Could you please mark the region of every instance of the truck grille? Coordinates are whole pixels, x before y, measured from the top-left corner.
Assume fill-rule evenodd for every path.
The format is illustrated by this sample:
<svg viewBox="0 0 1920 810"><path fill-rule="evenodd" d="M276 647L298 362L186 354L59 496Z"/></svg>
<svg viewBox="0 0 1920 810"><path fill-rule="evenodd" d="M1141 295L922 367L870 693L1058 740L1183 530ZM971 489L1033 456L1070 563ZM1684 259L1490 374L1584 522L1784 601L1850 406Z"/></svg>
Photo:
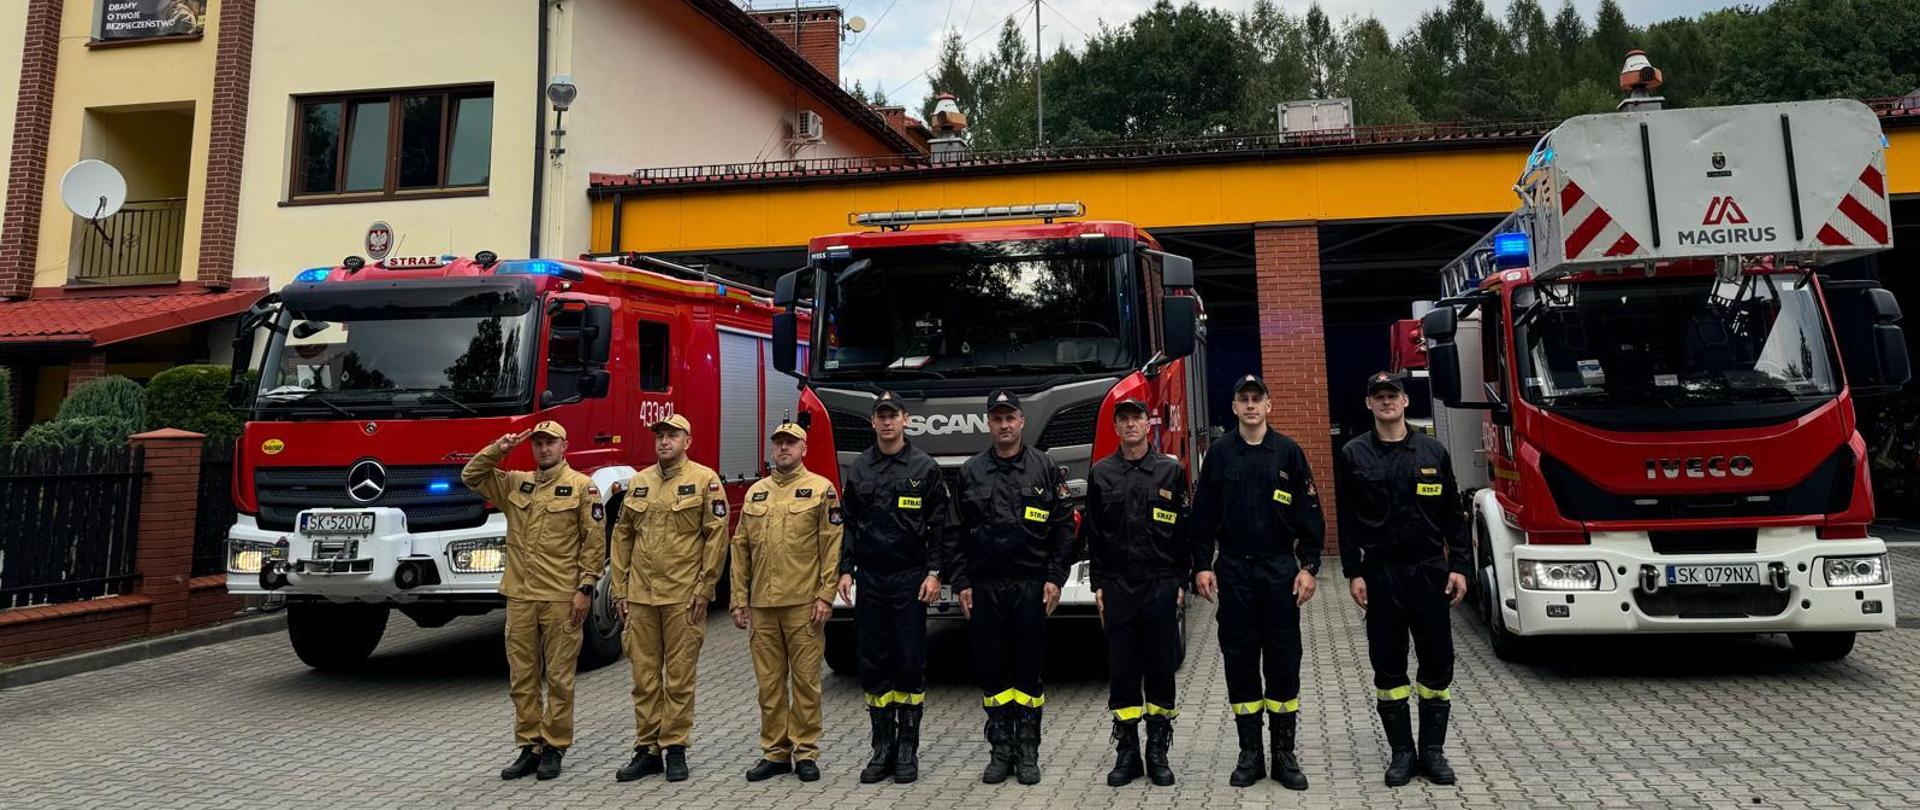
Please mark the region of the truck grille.
<svg viewBox="0 0 1920 810"><path fill-rule="evenodd" d="M1636 588L1633 593L1636 604L1642 612L1650 616L1695 619L1764 617L1776 616L1787 610L1792 593L1779 591L1770 585L1762 585L1684 586L1665 587L1651 595Z"/></svg>
<svg viewBox="0 0 1920 810"><path fill-rule="evenodd" d="M1050 450L1057 447L1089 444L1093 443L1100 404L1096 399L1063 408L1053 414L1035 444L1040 450Z"/></svg>
<svg viewBox="0 0 1920 810"><path fill-rule="evenodd" d="M460 483L460 465L388 467L385 492L371 503L357 503L345 492L349 467L295 468L273 468L256 470L254 482L259 505L258 523L263 530L292 531L298 512L311 508L394 507L404 511L410 531L433 531L481 526L486 517L483 498ZM428 486L435 482L448 482L451 488L441 493L430 492Z"/></svg>
<svg viewBox="0 0 1920 810"><path fill-rule="evenodd" d="M870 419L851 412L830 409L829 413L835 452L860 453L871 447L875 442Z"/></svg>
<svg viewBox="0 0 1920 810"><path fill-rule="evenodd" d="M1850 505L1856 461L1849 447L1842 445L1801 481L1784 490L1704 494L1612 494L1583 477L1568 464L1550 456L1543 456L1539 467L1559 513L1571 520L1679 520L1835 514L1846 510Z"/></svg>

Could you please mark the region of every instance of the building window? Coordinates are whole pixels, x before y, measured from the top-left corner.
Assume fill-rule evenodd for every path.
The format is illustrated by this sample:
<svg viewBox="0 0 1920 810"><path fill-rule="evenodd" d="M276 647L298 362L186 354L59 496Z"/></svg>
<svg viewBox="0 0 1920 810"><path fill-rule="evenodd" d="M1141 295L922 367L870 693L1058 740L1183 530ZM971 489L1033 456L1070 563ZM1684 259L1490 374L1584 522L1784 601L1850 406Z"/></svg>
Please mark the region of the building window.
<svg viewBox="0 0 1920 810"><path fill-rule="evenodd" d="M490 86L403 90L378 93L298 97L291 198L313 200L357 200L484 192L489 182L493 101Z"/></svg>
<svg viewBox="0 0 1920 810"><path fill-rule="evenodd" d="M649 321L640 321L639 330L640 389L647 392L664 392L669 390L670 331L667 324Z"/></svg>

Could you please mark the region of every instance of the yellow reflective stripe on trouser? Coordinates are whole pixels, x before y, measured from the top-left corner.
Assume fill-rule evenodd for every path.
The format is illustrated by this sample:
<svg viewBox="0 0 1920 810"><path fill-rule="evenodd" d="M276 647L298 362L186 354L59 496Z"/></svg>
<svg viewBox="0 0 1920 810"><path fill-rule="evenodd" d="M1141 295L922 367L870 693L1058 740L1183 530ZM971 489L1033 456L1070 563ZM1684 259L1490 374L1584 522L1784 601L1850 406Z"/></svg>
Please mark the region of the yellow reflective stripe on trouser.
<svg viewBox="0 0 1920 810"><path fill-rule="evenodd" d="M997 694L985 697L983 701L984 705L990 708L1014 703L1031 708L1041 708L1045 702L1045 695L1030 695L1018 689L1008 689Z"/></svg>
<svg viewBox="0 0 1920 810"><path fill-rule="evenodd" d="M900 691L893 691L883 694L865 694L865 701L868 706L874 708L883 708L893 705L921 705L924 701L924 693L908 693Z"/></svg>
<svg viewBox="0 0 1920 810"><path fill-rule="evenodd" d="M1137 720L1141 718L1145 712L1145 708L1138 706L1111 709L1116 721L1128 722Z"/></svg>
<svg viewBox="0 0 1920 810"><path fill-rule="evenodd" d="M1411 688L1408 686L1402 686L1389 689L1376 689L1377 697L1379 701L1394 701L1405 700L1409 698L1411 694Z"/></svg>
<svg viewBox="0 0 1920 810"><path fill-rule="evenodd" d="M1175 708L1159 706L1148 702L1145 706L1145 713L1150 716L1163 716L1171 720L1179 715L1179 711Z"/></svg>
<svg viewBox="0 0 1920 810"><path fill-rule="evenodd" d="M1423 685L1415 684L1415 692L1421 700L1425 701L1430 700L1450 702L1450 689L1446 688L1438 689L1431 689Z"/></svg>
<svg viewBox="0 0 1920 810"><path fill-rule="evenodd" d="M1265 700L1258 700L1249 702L1235 703L1231 704L1234 715L1247 715L1260 713L1265 710Z"/></svg>
<svg viewBox="0 0 1920 810"><path fill-rule="evenodd" d="M1299 712L1300 702L1298 698L1283 701L1268 699L1264 701L1265 710L1270 713L1277 714L1287 714Z"/></svg>

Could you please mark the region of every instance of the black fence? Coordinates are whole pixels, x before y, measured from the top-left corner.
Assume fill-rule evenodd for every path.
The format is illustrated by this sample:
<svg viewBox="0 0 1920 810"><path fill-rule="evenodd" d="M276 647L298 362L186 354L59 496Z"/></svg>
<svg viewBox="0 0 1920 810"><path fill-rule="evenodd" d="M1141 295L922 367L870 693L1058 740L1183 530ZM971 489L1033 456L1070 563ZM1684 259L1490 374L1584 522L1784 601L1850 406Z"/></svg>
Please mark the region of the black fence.
<svg viewBox="0 0 1920 810"><path fill-rule="evenodd" d="M132 592L137 583L136 559L143 452L138 448L29 449L16 446L0 449L0 609L86 600Z"/></svg>
<svg viewBox="0 0 1920 810"><path fill-rule="evenodd" d="M196 523L191 575L197 577L225 573L228 533L235 521L237 512L231 493L235 444L230 440L209 439L205 444L200 464L196 514Z"/></svg>

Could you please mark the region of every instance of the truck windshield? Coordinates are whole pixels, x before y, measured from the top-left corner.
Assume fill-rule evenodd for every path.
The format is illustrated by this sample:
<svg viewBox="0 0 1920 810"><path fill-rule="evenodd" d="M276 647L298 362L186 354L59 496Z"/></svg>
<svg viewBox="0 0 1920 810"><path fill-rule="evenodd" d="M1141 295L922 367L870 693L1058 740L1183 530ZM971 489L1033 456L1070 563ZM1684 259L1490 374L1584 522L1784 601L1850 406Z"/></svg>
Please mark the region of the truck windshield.
<svg viewBox="0 0 1920 810"><path fill-rule="evenodd" d="M825 379L942 379L1108 372L1131 367L1136 316L1123 317L1126 266L1120 256L1087 253L1076 245L1034 241L1017 241L859 251L825 286L824 299L814 318L819 330L816 376Z"/></svg>
<svg viewBox="0 0 1920 810"><path fill-rule="evenodd" d="M1514 294L1515 332L1522 394L1528 401L1554 408L1676 408L1754 402L1788 402L1835 395L1839 388L1828 331L1813 281L1808 275L1752 274L1729 280L1706 276L1612 282L1550 283L1520 288Z"/></svg>
<svg viewBox="0 0 1920 810"><path fill-rule="evenodd" d="M504 407L526 402L531 383L538 312L512 291L482 290L448 296L443 289L433 307L394 306L393 291L373 291L364 301L333 295L307 303L290 294L265 354L256 404L261 408L319 409L360 415L366 411L447 409L459 413L501 412Z"/></svg>

